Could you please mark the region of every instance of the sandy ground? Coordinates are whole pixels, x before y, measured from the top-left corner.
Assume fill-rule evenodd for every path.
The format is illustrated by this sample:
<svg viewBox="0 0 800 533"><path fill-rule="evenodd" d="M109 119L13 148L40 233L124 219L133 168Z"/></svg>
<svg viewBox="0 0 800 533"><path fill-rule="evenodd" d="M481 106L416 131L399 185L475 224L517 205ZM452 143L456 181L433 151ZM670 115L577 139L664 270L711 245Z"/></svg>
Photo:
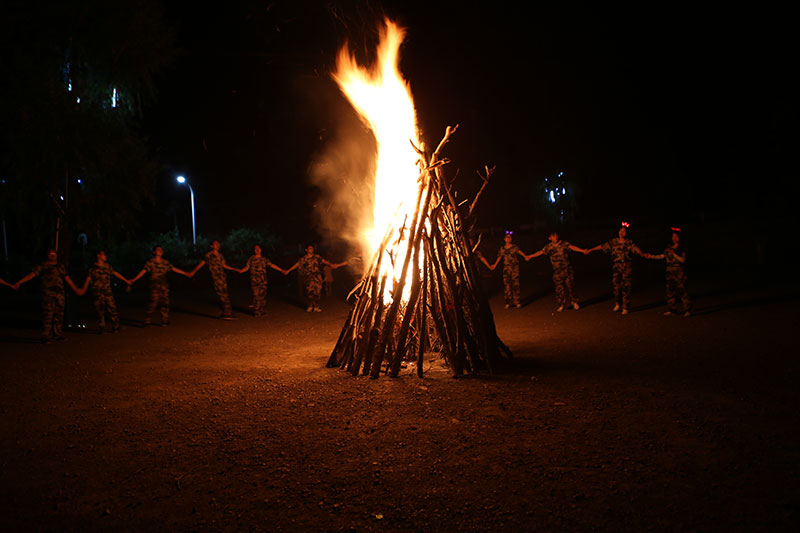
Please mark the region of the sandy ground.
<svg viewBox="0 0 800 533"><path fill-rule="evenodd" d="M523 276L525 308L505 311L498 296L492 298L498 330L516 358L493 375L453 379L438 359L426 361L424 380L409 366L400 378L371 380L324 367L348 311L340 298L327 298L322 314L310 314L283 298L272 297L266 318L256 319L246 315L247 291L233 288L240 319L221 322L210 290L175 291L171 326L140 328L142 293L119 294L125 327L119 335L97 335L87 302L82 303L87 328L70 330L67 341L44 346L32 343L38 336L35 293L1 293L0 340L3 385L0 400L0 527L4 530L535 530L788 530L798 523L800 456L798 428L798 290L780 283L754 283L707 274L692 279L697 313L689 319L663 316L663 286L658 282L639 284L630 316L612 313L606 276L578 280L585 308L556 314L547 268L536 268Z"/></svg>

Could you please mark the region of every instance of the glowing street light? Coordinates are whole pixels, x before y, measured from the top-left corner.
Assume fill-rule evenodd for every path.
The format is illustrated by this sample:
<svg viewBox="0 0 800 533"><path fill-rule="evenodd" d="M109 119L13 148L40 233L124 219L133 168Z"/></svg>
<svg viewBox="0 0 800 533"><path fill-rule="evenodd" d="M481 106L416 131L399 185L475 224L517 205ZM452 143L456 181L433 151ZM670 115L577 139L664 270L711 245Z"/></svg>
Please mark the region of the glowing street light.
<svg viewBox="0 0 800 533"><path fill-rule="evenodd" d="M189 183L184 176L177 176L176 180L180 184L186 185L189 189L190 193L191 215L192 219L192 228L193 246L196 246L196 234L195 217L194 196L193 189Z"/></svg>

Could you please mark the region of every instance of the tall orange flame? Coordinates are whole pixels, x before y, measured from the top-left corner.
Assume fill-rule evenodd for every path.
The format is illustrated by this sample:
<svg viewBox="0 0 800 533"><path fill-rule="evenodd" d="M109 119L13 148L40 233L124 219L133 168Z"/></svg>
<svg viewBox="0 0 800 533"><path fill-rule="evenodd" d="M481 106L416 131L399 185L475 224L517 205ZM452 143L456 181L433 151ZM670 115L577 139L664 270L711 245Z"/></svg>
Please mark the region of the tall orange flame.
<svg viewBox="0 0 800 533"><path fill-rule="evenodd" d="M337 69L333 76L342 91L358 113L361 119L372 131L377 141L377 160L375 178L375 194L372 227L365 229L362 240L366 248L374 253L380 245L382 239L391 226L396 232L405 219L410 223L415 207L419 188L417 180L420 172L418 165L419 157L411 143L420 146L415 108L409 88L398 69L399 49L405 37L405 30L386 18L380 32L380 40L377 50L377 64L371 69L360 67L346 45L340 50L337 59ZM394 258L396 271L392 273L389 258L382 262L383 268L396 280L404 257L395 253ZM396 252L405 253L406 246L393 247ZM384 302L389 297L384 294Z"/></svg>

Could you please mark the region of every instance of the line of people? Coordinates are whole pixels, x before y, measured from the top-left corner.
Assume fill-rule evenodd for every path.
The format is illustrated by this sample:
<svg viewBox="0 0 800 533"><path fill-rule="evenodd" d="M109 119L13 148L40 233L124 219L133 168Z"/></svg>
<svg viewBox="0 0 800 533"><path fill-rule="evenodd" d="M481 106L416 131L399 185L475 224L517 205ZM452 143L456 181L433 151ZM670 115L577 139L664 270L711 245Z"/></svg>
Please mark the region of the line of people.
<svg viewBox="0 0 800 533"><path fill-rule="evenodd" d="M668 309L663 315L680 314L691 317L691 301L687 291L686 254L681 242L681 228L671 227L671 242L662 253L656 254L645 253L627 236L630 223L622 222L617 237L591 248L584 249L562 240L557 232L551 232L548 237L550 242L537 252L527 255L513 242L513 231L506 231L503 244L498 251L496 261L491 264L478 252L478 258L493 272L502 259L505 308L520 307L519 255L527 261L546 254L549 258L553 269L553 277L558 305L557 311L561 312L568 307L578 310L580 306L574 290L574 270L569 259L569 251L587 254L600 250L612 257L612 280L615 304L612 311L625 315L629 314L632 285L632 258L633 253L647 259L664 260L666 264L666 292Z"/></svg>
<svg viewBox="0 0 800 533"><path fill-rule="evenodd" d="M56 250L50 249L44 262L34 267L32 271L13 284L0 278L0 284L15 290L35 277L40 277L42 313L42 342L65 339L63 331L65 300L65 283L79 296L83 296L91 288L94 307L98 317L100 332L106 332L106 317L110 323L110 332L115 333L120 330L120 320L111 286L111 278L115 277L130 286L143 277L149 275L149 296L145 314L144 325L150 325L153 312L159 311L162 326L169 325L169 291L168 274L173 272L192 279L201 268L207 265L211 274L214 289L220 301L222 311L221 318L227 320L234 319L228 291L225 269L241 273L250 272L253 315L259 317L264 315L266 303L267 285L267 266L285 275L298 268L301 274L308 303L307 311L321 312L320 303L324 265L334 269L344 266L347 262L334 264L314 253L314 247L310 244L306 249L306 254L288 269L281 268L262 255L262 248L258 245L254 245L254 252L241 269L228 266L220 250L220 242L214 239L211 244L211 249L194 269L188 272L173 265L163 255L163 248L159 245L154 246L152 258L148 260L137 275L129 279L118 272L108 263L105 251L101 250L96 255L96 260L89 269L84 284L79 288L70 277L64 266L58 263Z"/></svg>

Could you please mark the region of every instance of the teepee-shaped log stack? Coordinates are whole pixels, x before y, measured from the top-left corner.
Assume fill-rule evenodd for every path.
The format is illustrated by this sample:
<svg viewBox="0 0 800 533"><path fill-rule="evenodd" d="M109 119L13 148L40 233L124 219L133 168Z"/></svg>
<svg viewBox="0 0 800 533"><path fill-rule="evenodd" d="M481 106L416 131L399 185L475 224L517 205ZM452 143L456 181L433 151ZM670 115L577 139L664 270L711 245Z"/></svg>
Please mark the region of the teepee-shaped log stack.
<svg viewBox="0 0 800 533"><path fill-rule="evenodd" d="M421 378L423 355L434 343L440 350L455 376L491 370L501 357L501 350L511 357L511 352L497 336L494 319L480 281L472 245L455 199L440 170L449 161L440 157L440 152L458 126L447 129L444 137L428 162L424 153L418 149L421 169L416 206L411 220L399 220L386 230L385 236L358 286L353 291L355 302L327 364L328 367L340 367L356 375L360 372L376 379L384 368L392 377L397 376L404 360L417 360L417 373ZM470 206L465 218L471 220L475 205L493 170L487 167L483 185ZM393 261L402 257L402 264L394 265L394 272L401 272L396 278L380 267L383 261ZM391 298L384 298L385 291L390 291Z"/></svg>

